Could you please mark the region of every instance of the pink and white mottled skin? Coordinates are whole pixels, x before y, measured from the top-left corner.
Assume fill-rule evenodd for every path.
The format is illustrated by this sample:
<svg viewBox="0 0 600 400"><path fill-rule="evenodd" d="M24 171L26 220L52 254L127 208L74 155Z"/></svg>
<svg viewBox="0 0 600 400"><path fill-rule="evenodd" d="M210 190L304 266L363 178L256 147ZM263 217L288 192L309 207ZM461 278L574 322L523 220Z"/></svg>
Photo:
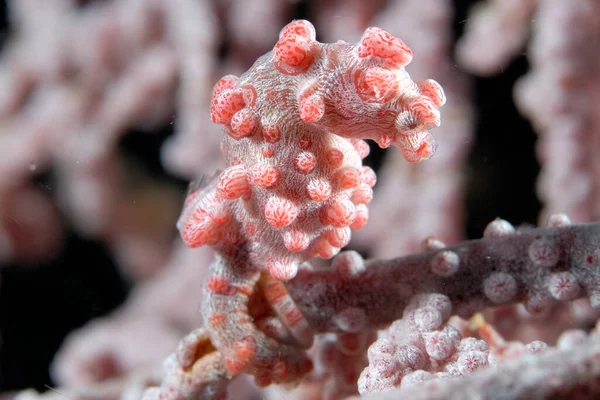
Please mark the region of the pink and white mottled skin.
<svg viewBox="0 0 600 400"><path fill-rule="evenodd" d="M404 43L379 28L368 28L357 46L341 41L330 45L316 42L314 27L307 21L297 19L283 28L273 51L258 59L251 69L239 78L229 75L220 80L214 88L211 112L212 121L223 125L226 133L221 146L228 167L210 182L189 196L178 225L183 240L190 248L210 244L217 253L206 288L202 311L213 344L224 356L224 362L230 374L252 373L260 386L296 380L310 369L310 363L300 348L312 344L312 331L281 283L295 277L301 263L317 256L328 260L349 242L352 229L361 229L368 220L368 205L376 178L372 169L362 166L362 159L368 155L368 146L362 139L373 139L382 147L397 146L408 161L416 162L429 158L435 150L435 142L427 130L440 124L438 108L446 101L442 88L433 79L414 83L404 68L412 60L412 53ZM258 330L248 311L248 300L258 285L296 342L291 347L269 337Z"/></svg>

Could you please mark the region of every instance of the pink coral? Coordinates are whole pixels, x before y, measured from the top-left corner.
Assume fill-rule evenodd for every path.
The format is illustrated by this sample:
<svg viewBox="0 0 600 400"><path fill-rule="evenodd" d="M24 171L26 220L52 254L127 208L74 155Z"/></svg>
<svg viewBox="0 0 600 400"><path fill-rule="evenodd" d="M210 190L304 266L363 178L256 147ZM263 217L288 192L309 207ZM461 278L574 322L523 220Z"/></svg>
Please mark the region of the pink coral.
<svg viewBox="0 0 600 400"><path fill-rule="evenodd" d="M407 78L403 66L412 55L397 39L371 27L356 48L343 42L328 45L317 43L311 26L302 21L285 28L273 52L240 77L228 75L215 86L210 116L210 68L214 60L223 74L248 68L240 63L262 53L295 1L201 2L204 19L199 24L195 0L136 2L152 5L150 22L169 62L163 64L170 72L166 92L182 91L175 124L184 133L163 149L167 168L188 175L219 153L212 150L209 117L225 127L223 146L228 168L190 193L179 226L187 244L203 250L176 248L168 269L133 294L124 310L72 336L52 371L62 387L41 397L139 399L146 387L144 399L213 398L247 398L260 391L260 396L336 399L356 394L358 381L361 391L375 391L374 398L423 397L463 398L469 395L544 396L590 396L597 391L597 335L570 328L590 328L599 315L591 309L599 304L597 224L569 226L565 215L553 215L545 229L516 227L497 219L486 228L483 239L451 245L459 240L464 159L470 146L466 77L457 73L450 52L451 3L430 0L300 2L295 17L310 15L317 23L323 42L339 37L357 39L369 24L380 26L415 50L415 61L407 69L415 80L432 77L442 83L450 104L440 112L445 128L438 133L440 151L427 163L407 163L403 155L414 161L402 134L378 136L379 124L408 129L418 141L426 137L425 154L435 148L408 109L420 109L423 127L438 125L437 108L414 97L424 96L435 105L444 101L439 85L429 80L401 88L395 78ZM117 207L118 213L93 212L112 198L113 183L114 151L102 158L94 151L84 153L91 164L60 163L72 185L62 186L59 195L83 187L90 177L100 180L77 213L87 217L86 233L96 226L119 221L109 237L121 256L131 239L123 236L123 222L142 220L139 201ZM124 89L107 96L100 115L124 117L115 127L160 120L153 111L170 119L171 96L143 96L140 74L126 73ZM495 65L523 42L532 8L517 9L518 2L489 2L501 20L493 29L519 26L506 41L485 50L500 52L500 58L476 57ZM594 12L573 19L573 13L597 0L578 0L559 20L585 22L567 32L558 24L560 55L594 31ZM64 132L78 105L59 95L46 112L27 111L41 128L45 119L60 120L52 131ZM424 252L401 258L365 261L356 251L341 252L326 269L326 262L305 260L333 257L370 218L370 226L359 246L374 257L393 257L415 251L425 235ZM402 151L389 150L377 175L360 161L371 151L366 139L375 139L383 148L395 143ZM229 380L246 372L258 385L303 380L292 394L279 385L263 391L252 386L238 393ZM160 259L150 239L136 242L139 264L148 265ZM534 38L552 21L546 12L556 0L548 0L537 6ZM96 3L83 7L86 25L102 27L92 15L113 15ZM72 149L95 150L100 134L85 134ZM155 363L185 332L189 333L159 371ZM198 330L197 309L205 273L204 326ZM550 109L524 102L537 125ZM106 59L105 46L90 45L84 53L94 60ZM142 113L125 94L135 94L151 111ZM460 320L482 311L486 322L477 324ZM578 84L566 86L559 99L570 100ZM566 208L576 221L590 210ZM573 116L585 122L588 108L577 108ZM99 31L114 39L114 22ZM362 135L365 121L373 124L373 136ZM559 198L582 193L551 189ZM204 268L214 249L217 259L208 272ZM531 61L548 58L540 46ZM139 70L161 77L160 67ZM108 130L113 144L124 133ZM366 161L375 168L381 152ZM21 157L25 152L10 152L8 160ZM39 398L33 393L22 393L18 398ZM401 117L389 124L387 112ZM90 41L82 34L77 48ZM207 55L219 49L219 61ZM50 71L62 62L49 60ZM104 44L103 34L91 42ZM103 121L93 117L94 129ZM335 49L347 49L341 58ZM204 25L208 36L198 35ZM346 120L331 118L353 114Z"/></svg>

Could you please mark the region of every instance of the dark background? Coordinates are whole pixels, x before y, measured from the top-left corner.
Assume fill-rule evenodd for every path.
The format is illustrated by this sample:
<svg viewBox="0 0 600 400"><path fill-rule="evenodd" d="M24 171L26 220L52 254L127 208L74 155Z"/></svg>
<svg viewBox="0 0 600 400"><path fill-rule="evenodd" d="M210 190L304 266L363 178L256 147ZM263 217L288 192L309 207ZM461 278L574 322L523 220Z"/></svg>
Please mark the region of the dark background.
<svg viewBox="0 0 600 400"><path fill-rule="evenodd" d="M95 317L108 313L124 301L130 288L128 283L121 277L110 256L102 244L87 240L70 231L64 251L52 261L42 265L30 266L9 265L0 268L0 392L30 387L42 390L53 383L47 373L53 356L67 333ZM536 162L534 151L535 136L529 124L517 113L512 100L512 88L515 81L528 70L526 56L521 56L504 70L503 74L494 78L476 79L473 87L476 112L476 140L468 164L467 224L466 229L469 238L480 237L486 224L498 215L516 224L527 222L535 223L540 208L535 195L535 181L539 168ZM153 174L170 177L185 192L187 184L169 175L162 169L159 160L159 150L163 140L173 132L170 124L153 135L130 132L120 145L122 150L145 164ZM455 0L456 9L455 24L456 36L460 35L467 17L467 10L474 0ZM6 3L0 1L0 45L11 32L6 16ZM384 153L374 148L371 163L379 165ZM52 179L51 171L39 177L40 184ZM302 17L303 7L300 2L297 17Z"/></svg>

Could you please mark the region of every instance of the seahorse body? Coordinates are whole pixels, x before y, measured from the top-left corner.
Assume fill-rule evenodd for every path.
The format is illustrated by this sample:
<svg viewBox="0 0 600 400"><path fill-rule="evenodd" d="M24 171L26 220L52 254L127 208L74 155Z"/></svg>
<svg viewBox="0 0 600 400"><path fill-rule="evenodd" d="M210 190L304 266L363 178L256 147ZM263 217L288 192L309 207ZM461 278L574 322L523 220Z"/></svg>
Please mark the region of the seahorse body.
<svg viewBox="0 0 600 400"><path fill-rule="evenodd" d="M268 270L274 278L285 281L295 276L301 263L314 257L330 258L349 242L352 230L362 228L368 221L368 207L376 177L371 168L362 166L362 159L368 155L369 147L363 139L373 139L382 147L396 145L408 161L420 161L433 155L435 144L427 129L440 125L438 107L445 102L443 90L434 80L414 83L404 68L412 60L412 52L400 40L377 28L368 28L357 46L342 42L324 44L316 42L314 27L307 21L297 20L284 27L273 51L259 58L251 68L239 78L230 75L221 79L214 88L211 109L212 121L224 125L226 134L220 146L228 166L211 186L191 195L179 225L183 239L191 247L208 244L224 249L245 242L248 246L249 263Z"/></svg>
<svg viewBox="0 0 600 400"><path fill-rule="evenodd" d="M224 125L225 134L220 147L229 166L207 185L189 196L178 224L183 241L191 248L209 244L217 251L202 303L202 313L213 344L223 356L225 366L232 376L244 372L253 374L258 385L294 381L312 369L304 350L312 344L313 331L289 295L283 283L295 277L302 262L317 256L328 260L350 241L351 230L363 227L368 221L367 205L372 198L376 175L370 168L361 165L370 150L364 139L374 139L381 147L397 146L409 162L425 160L433 154L436 144L427 129L440 125L438 108L445 102L443 90L434 80L413 83L404 68L411 60L412 52L400 40L377 28L368 28L357 46L343 42L324 44L316 42L314 28L308 21L296 20L284 27L272 52L262 56L242 77L226 76L215 85L210 111L213 122ZM274 313L274 317L253 303L261 297Z"/></svg>

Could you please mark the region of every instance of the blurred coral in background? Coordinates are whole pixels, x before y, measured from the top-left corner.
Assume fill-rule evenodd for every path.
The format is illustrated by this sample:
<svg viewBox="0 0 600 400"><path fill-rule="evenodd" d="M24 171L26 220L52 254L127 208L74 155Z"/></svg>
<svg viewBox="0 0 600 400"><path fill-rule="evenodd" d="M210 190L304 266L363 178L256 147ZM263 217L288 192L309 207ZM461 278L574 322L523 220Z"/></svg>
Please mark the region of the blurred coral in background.
<svg viewBox="0 0 600 400"><path fill-rule="evenodd" d="M415 81L432 77L443 86L448 101L440 111L442 124L432 132L438 144L435 156L421 163L406 163L399 151L369 142L370 154L363 162L378 173L368 225L354 235L348 248L361 253L342 253L333 262L337 270L328 276L325 261L312 262L318 272L330 277L345 268L362 268L362 260L389 259L420 252L434 276L398 284L397 309L385 317L388 329L350 334L328 333L318 336L309 353L316 367L293 392L279 386L260 389L243 375L229 386L230 398L339 398L400 388L407 396L446 397L467 398L464 386L483 392L467 375L481 367L481 382L494 382L494 364L513 359L539 369L542 388L561 358L550 352L539 364L523 354L541 354L548 347L569 351L569 364L592 366L575 377L557 366L556 375L574 382L559 381L559 393L593 396L584 383L599 378L593 355L599 350L596 330L598 293L593 292L594 271L572 275L563 270L544 276L555 303L543 311L539 282L518 276L531 285L503 292L513 281L503 269L482 282L485 299L469 295L471 289L458 273L456 284L434 295L424 282L454 275L458 256L477 250L447 247L471 238L507 240L498 246L509 255L525 249L527 259L540 266L557 251L566 258L547 265L555 269L584 254L563 235L580 235L580 227L568 228L565 213L576 223L592 222L599 218L598 124L600 1L596 0L324 0L8 0L3 3L0 63L0 394L0 398L138 399L148 387L159 385L166 372L189 366L203 337L199 307L213 253L210 248L190 249L181 244L176 226L191 181L193 191L225 167L220 146L222 127L212 122L209 111L213 86L225 74L241 74L276 44L281 28L295 18L313 22L319 42L358 41L366 27L378 26L404 41L415 55L406 69ZM321 322L299 298L313 282L302 276L287 287L311 324ZM411 392L410 387L433 378L434 373L465 376L431 391ZM531 226L552 222L538 235L557 244L544 247ZM515 244L506 238L515 228L497 216L514 223L524 243ZM421 349L427 359L416 363L410 346ZM366 261L372 272L381 270L383 263ZM322 310L336 307L334 298L321 304ZM507 374L520 383L518 373L508 367ZM589 343L590 352L582 351L581 343ZM403 258L394 267L404 268Z"/></svg>

